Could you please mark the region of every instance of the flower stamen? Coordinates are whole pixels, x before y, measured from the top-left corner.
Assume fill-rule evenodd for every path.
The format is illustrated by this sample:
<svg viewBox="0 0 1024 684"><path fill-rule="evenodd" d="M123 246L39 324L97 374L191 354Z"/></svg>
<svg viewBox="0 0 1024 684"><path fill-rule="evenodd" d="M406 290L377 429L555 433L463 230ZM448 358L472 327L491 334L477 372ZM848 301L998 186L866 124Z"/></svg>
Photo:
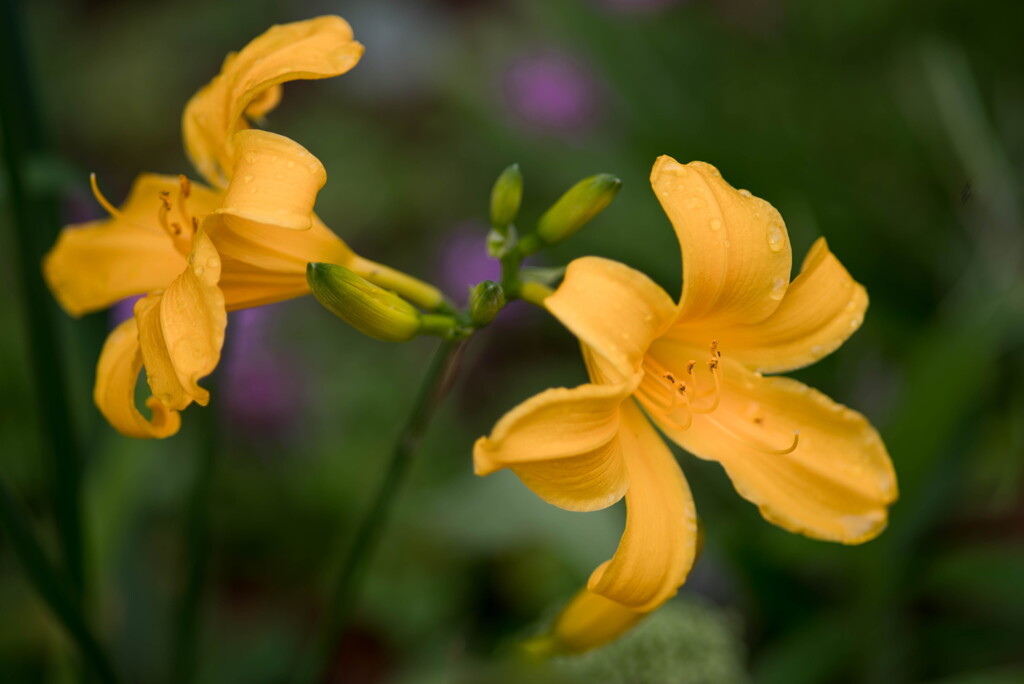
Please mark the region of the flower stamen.
<svg viewBox="0 0 1024 684"><path fill-rule="evenodd" d="M715 424L718 428L745 446L753 450L767 454L774 455L786 455L795 451L799 443L799 430L794 430L792 443L786 448L778 449L759 444L749 438L744 436L729 428L719 421L709 417L708 420Z"/></svg>
<svg viewBox="0 0 1024 684"><path fill-rule="evenodd" d="M118 209L103 195L98 186L96 172L90 173L90 183L93 195L97 201L112 218L122 218L122 212Z"/></svg>

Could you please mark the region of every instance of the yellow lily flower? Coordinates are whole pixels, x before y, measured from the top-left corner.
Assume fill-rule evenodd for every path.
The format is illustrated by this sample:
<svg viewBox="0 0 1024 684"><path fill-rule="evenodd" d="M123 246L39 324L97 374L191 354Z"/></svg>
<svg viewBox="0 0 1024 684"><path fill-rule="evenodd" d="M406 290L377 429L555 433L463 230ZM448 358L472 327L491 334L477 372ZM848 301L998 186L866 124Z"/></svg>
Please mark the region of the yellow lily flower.
<svg viewBox="0 0 1024 684"><path fill-rule="evenodd" d="M565 509L585 511L607 507L625 495L627 511L625 530L615 556L594 571L586 587L561 614L549 636L531 645L541 652L579 652L614 639L677 592L695 560L697 540L696 514L690 491L676 460L650 423L691 454L721 463L740 495L755 504L769 522L813 538L855 544L874 538L886 525L888 505L898 496L891 460L877 432L862 415L793 379L762 376L804 367L832 352L860 326L868 302L866 294L819 238L808 254L798 276L790 282L791 250L784 221L770 203L730 186L713 166L698 161L683 165L666 156L655 163L650 182L681 243L684 267L682 295L678 303L643 274L618 262L586 256L571 263L560 288L544 301L547 309L579 338L591 382L577 387L546 390L507 413L474 448L475 471L481 476L508 467L541 498Z"/></svg>
<svg viewBox="0 0 1024 684"><path fill-rule="evenodd" d="M105 308L125 296L147 294L135 304L135 316L112 331L100 355L94 394L95 403L114 428L132 437L167 437L180 428L180 411L193 402L206 405L210 394L197 383L217 367L229 311L269 303L309 293L304 271L308 262L334 262L386 282L417 286L441 301L435 289L358 256L312 213L316 195L326 182L324 166L302 146L283 136L251 129L248 119L263 116L279 102L282 82L342 75L357 63L363 51L344 19L327 16L272 28L226 59L220 74L190 100L182 117L185 149L209 187L182 177L140 174L123 205L117 209L100 194L93 178L93 190L111 218L66 227L43 262L44 276L61 306L74 317ZM153 415L147 420L134 404L137 376L144 365L152 395L146 403Z"/></svg>

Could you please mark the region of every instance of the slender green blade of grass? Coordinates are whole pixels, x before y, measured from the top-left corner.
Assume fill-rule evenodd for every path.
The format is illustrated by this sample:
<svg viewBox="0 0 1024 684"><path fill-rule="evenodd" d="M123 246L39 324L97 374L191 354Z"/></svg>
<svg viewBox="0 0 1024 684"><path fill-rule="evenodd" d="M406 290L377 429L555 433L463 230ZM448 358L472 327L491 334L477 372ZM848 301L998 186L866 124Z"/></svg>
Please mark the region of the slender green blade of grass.
<svg viewBox="0 0 1024 684"><path fill-rule="evenodd" d="M119 680L110 660L90 629L82 612L80 602L46 556L30 526L29 522L15 502L5 479L0 475L0 524L6 532L12 547L34 587L77 646L83 658L94 672L100 682L115 683Z"/></svg>

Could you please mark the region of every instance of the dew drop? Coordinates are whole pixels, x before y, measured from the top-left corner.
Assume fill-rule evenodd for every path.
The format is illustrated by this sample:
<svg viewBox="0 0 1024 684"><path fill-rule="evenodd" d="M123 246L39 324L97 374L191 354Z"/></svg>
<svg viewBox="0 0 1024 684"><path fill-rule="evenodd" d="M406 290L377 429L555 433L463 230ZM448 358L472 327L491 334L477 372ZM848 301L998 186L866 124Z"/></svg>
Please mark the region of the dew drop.
<svg viewBox="0 0 1024 684"><path fill-rule="evenodd" d="M290 169L295 167L295 162L293 161L288 161L285 167Z"/></svg>
<svg viewBox="0 0 1024 684"><path fill-rule="evenodd" d="M739 189L738 191L741 196L749 198L752 197L752 193L748 190L744 189Z"/></svg>
<svg viewBox="0 0 1024 684"><path fill-rule="evenodd" d="M206 261L206 266L211 269L216 269L220 267L221 263L219 259L215 257L212 257Z"/></svg>
<svg viewBox="0 0 1024 684"><path fill-rule="evenodd" d="M769 297L774 300L780 300L784 295L786 287L786 281L781 277L775 277L772 282L772 288L769 294Z"/></svg>
<svg viewBox="0 0 1024 684"><path fill-rule="evenodd" d="M857 329L861 325L862 321L861 317L857 316L850 319L850 325L851 329Z"/></svg>
<svg viewBox="0 0 1024 684"><path fill-rule="evenodd" d="M246 174L243 179L245 183L249 183L253 181L255 177L251 174Z"/></svg>
<svg viewBox="0 0 1024 684"><path fill-rule="evenodd" d="M698 209L706 206L706 202L703 198L697 197L688 197L682 202L686 207L692 209Z"/></svg>
<svg viewBox="0 0 1024 684"><path fill-rule="evenodd" d="M193 268L195 275L200 276L204 273L204 267L200 265L198 265Z"/></svg>
<svg viewBox="0 0 1024 684"><path fill-rule="evenodd" d="M785 239L783 231L779 225L775 223L773 223L768 226L767 235L768 245L772 251L778 251L782 249Z"/></svg>
<svg viewBox="0 0 1024 684"><path fill-rule="evenodd" d="M662 165L662 170L666 172L681 176L687 174L687 169L682 165L674 161L667 161Z"/></svg>
<svg viewBox="0 0 1024 684"><path fill-rule="evenodd" d="M716 231L720 230L722 226L721 220L717 218L710 219L710 226L711 230Z"/></svg>

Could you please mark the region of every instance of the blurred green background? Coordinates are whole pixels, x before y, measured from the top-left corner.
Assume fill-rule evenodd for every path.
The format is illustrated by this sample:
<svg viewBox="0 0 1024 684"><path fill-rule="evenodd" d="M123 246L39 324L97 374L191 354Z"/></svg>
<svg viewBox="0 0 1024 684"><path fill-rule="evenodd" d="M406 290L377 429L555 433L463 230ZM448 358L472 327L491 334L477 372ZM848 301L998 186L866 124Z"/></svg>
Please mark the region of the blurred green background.
<svg viewBox="0 0 1024 684"><path fill-rule="evenodd" d="M537 390L585 380L575 340L537 310L515 306L471 344L458 385L428 435L370 571L350 627L337 647L334 682L552 682L925 682L991 684L1024 681L1024 208L1024 6L1019 2L848 0L432 0L170 2L22 1L23 31L50 151L25 172L30 190L59 197L62 224L102 216L87 187L90 170L116 203L137 172L190 173L180 139L180 115L187 98L214 75L225 56L273 24L334 12L348 19L367 52L357 69L335 80L289 84L267 127L297 140L322 160L330 178L316 205L320 216L361 254L442 284L453 296L496 271L483 250L489 187L504 165L519 161L526 180L522 224L534 220L570 183L598 171L620 175L625 187L604 215L537 263L557 266L585 253L608 256L642 269L674 293L681 278L675 238L646 181L659 154L713 162L730 182L771 201L787 220L797 262L819 234L869 292L872 304L863 327L839 352L796 376L868 415L886 438L902 491L883 536L853 549L812 541L775 529L734 493L719 466L679 453L706 529L706 549L682 593L622 643L527 674L510 664L513 643L540 630L618 542L623 505L597 513L568 513L541 502L506 471L482 479L472 476L471 445L502 413ZM49 245L59 225L14 225L8 184L2 183L0 259L0 466L54 559L58 558L53 462L44 455L31 358L68 373L67 398L82 458L87 591L90 614L126 681L164 683L180 674L180 603L189 572L189 503L197 473L210 466L209 555L194 636L196 682L285 682L329 597L332 580L415 394L434 342L387 345L361 337L307 298L233 316L210 407L188 409L181 434L163 442L131 441L105 425L91 402L94 363L111 317L100 313L78 321L28 300L21 274L38 279L38 264L19 261L15 237ZM76 653L22 574L6 537L0 536L0 681L75 682ZM31 344L25 324L31 311L54 319L53 350Z"/></svg>

